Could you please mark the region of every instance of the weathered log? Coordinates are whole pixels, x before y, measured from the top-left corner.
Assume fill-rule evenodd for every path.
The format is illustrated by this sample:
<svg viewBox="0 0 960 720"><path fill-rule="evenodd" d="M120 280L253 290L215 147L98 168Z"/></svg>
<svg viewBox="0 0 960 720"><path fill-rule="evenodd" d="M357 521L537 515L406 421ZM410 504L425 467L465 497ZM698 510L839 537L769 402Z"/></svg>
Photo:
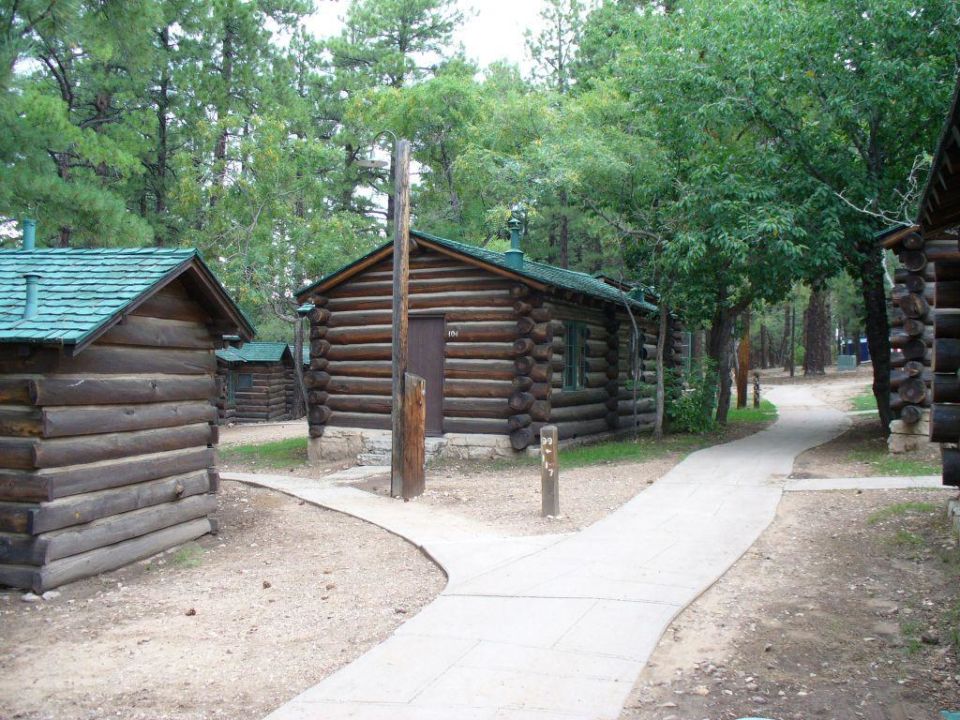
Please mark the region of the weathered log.
<svg viewBox="0 0 960 720"><path fill-rule="evenodd" d="M309 425L308 430L308 434L310 438L321 438L325 431L326 425Z"/></svg>
<svg viewBox="0 0 960 720"><path fill-rule="evenodd" d="M926 317L929 311L929 305L923 296L913 293L908 293L899 300L899 307L906 317L911 318L922 318Z"/></svg>
<svg viewBox="0 0 960 720"><path fill-rule="evenodd" d="M943 281L953 281L960 280L960 262L938 261L933 265L934 269L933 277L926 277L926 279L934 279L938 282Z"/></svg>
<svg viewBox="0 0 960 720"><path fill-rule="evenodd" d="M608 424L605 418L594 420L585 420L569 422L556 423L560 439L564 439L585 436L607 432L609 428Z"/></svg>
<svg viewBox="0 0 960 720"><path fill-rule="evenodd" d="M529 314L532 319L538 323L545 322L549 322L551 319L551 313L548 308L540 307L534 307L530 310Z"/></svg>
<svg viewBox="0 0 960 720"><path fill-rule="evenodd" d="M950 239L948 240L928 240L925 244L923 252L917 254L925 256L925 260L936 264L945 263L953 263L960 262L960 250L956 239ZM917 272L923 269L923 266L917 267L920 261L919 258L914 258L909 267L904 261L901 253L901 263L906 269Z"/></svg>
<svg viewBox="0 0 960 720"><path fill-rule="evenodd" d="M333 412L326 425L333 426L378 429L391 429L392 425L391 416L388 414L368 414L339 412Z"/></svg>
<svg viewBox="0 0 960 720"><path fill-rule="evenodd" d="M329 394L325 391L308 391L308 403L311 405L322 405L326 404Z"/></svg>
<svg viewBox="0 0 960 720"><path fill-rule="evenodd" d="M515 358L514 363L515 370L518 375L529 375L536 363L530 356L522 356Z"/></svg>
<svg viewBox="0 0 960 720"><path fill-rule="evenodd" d="M181 426L202 422L215 422L216 410L208 401L198 402L181 402L115 406L111 405L91 406L76 406L44 408L41 412L41 437L54 438Z"/></svg>
<svg viewBox="0 0 960 720"><path fill-rule="evenodd" d="M534 439L534 434L530 427L525 427L511 431L510 436L511 446L516 450L522 450L528 447Z"/></svg>
<svg viewBox="0 0 960 720"><path fill-rule="evenodd" d="M393 352L392 344L386 343L377 344L371 343L370 344L340 345L330 347L324 354L331 362L365 360L388 360L392 358Z"/></svg>
<svg viewBox="0 0 960 720"><path fill-rule="evenodd" d="M894 345L899 348L906 361L915 360L921 360L925 355L927 351L927 343L921 338L907 338L902 344Z"/></svg>
<svg viewBox="0 0 960 720"><path fill-rule="evenodd" d="M323 425L330 421L333 411L329 405L316 405L308 409L308 420L311 425Z"/></svg>
<svg viewBox="0 0 960 720"><path fill-rule="evenodd" d="M537 343L548 343L552 341L554 336L552 323L536 323L533 328L529 331L529 336Z"/></svg>
<svg viewBox="0 0 960 720"><path fill-rule="evenodd" d="M467 291L476 291L501 290L506 288L507 284L502 278L486 273L474 273L472 274L458 274L452 277L429 278L411 277L408 283L408 291L411 297L417 294L423 294L453 292L460 290ZM393 285L392 280L349 281L338 286L331 294L331 301L345 298L378 296L392 292Z"/></svg>
<svg viewBox="0 0 960 720"><path fill-rule="evenodd" d="M925 244L925 238L919 233L913 232L903 237L900 242L902 248L908 250L922 250Z"/></svg>
<svg viewBox="0 0 960 720"><path fill-rule="evenodd" d="M327 366L326 371L329 375L338 377L343 376L352 377L389 378L392 376L391 361L367 361L365 362L332 362ZM305 385L306 383L306 377L309 373L305 373Z"/></svg>
<svg viewBox="0 0 960 720"><path fill-rule="evenodd" d="M933 314L934 336L937 338L960 338L960 312L953 310L939 309Z"/></svg>
<svg viewBox="0 0 960 720"><path fill-rule="evenodd" d="M550 422L561 423L582 420L591 420L601 418L605 418L609 410L603 402L598 404L582 405L552 408L549 417Z"/></svg>
<svg viewBox="0 0 960 720"><path fill-rule="evenodd" d="M551 411L551 405L549 401L543 400L536 400L531 406L529 410L529 414L534 421L545 422L550 419Z"/></svg>
<svg viewBox="0 0 960 720"><path fill-rule="evenodd" d="M353 413L376 413L389 414L392 410L392 395L365 395L331 394L327 400L327 407L331 410ZM329 413L324 420L314 420L311 415L311 421L320 424L329 421Z"/></svg>
<svg viewBox="0 0 960 720"><path fill-rule="evenodd" d="M531 416L528 414L519 414L508 417L508 429L512 432L515 430L527 427L531 424L532 420Z"/></svg>
<svg viewBox="0 0 960 720"><path fill-rule="evenodd" d="M510 396L508 403L509 409L515 413L523 413L529 410L533 404L535 400L532 394L525 392L516 392Z"/></svg>
<svg viewBox="0 0 960 720"><path fill-rule="evenodd" d="M609 428L612 430L619 429L621 422L621 418L619 414L615 412L608 412L605 419Z"/></svg>
<svg viewBox="0 0 960 720"><path fill-rule="evenodd" d="M908 425L914 425L920 422L922 418L922 410L920 406L911 404L907 404L900 411L900 417L901 421Z"/></svg>
<svg viewBox="0 0 960 720"><path fill-rule="evenodd" d="M351 344L384 343L392 341L392 326L388 324L378 325L340 327L327 330L324 337L329 342L336 345Z"/></svg>
<svg viewBox="0 0 960 720"><path fill-rule="evenodd" d="M531 354L535 346L533 340L529 338L519 338L513 342L513 356L518 357Z"/></svg>
<svg viewBox="0 0 960 720"><path fill-rule="evenodd" d="M538 345L535 345L531 353L531 355L535 360L543 362L552 360L554 353L554 349L552 344L542 344Z"/></svg>
<svg viewBox="0 0 960 720"><path fill-rule="evenodd" d="M51 562L39 569L28 570L14 566L0 566L0 583L31 589L38 594L69 582L118 568L197 538L210 532L212 528L211 521L205 517L186 522L151 533Z"/></svg>
<svg viewBox="0 0 960 720"><path fill-rule="evenodd" d="M907 379L912 378L919 378L928 383L932 382L933 376L932 371L921 363L914 362L906 365L901 369L891 370L890 381L891 388L895 390ZM920 372L914 372L916 364L920 366Z"/></svg>
<svg viewBox="0 0 960 720"><path fill-rule="evenodd" d="M517 373L515 362L496 360L449 360L445 361L444 369L445 379L475 379L498 380L512 380Z"/></svg>
<svg viewBox="0 0 960 720"><path fill-rule="evenodd" d="M518 315L528 315L533 308L529 303L522 300L518 300L513 304L514 312Z"/></svg>
<svg viewBox="0 0 960 720"><path fill-rule="evenodd" d="M605 374L606 378L616 380L619 376L619 368L615 365L609 365L606 369Z"/></svg>
<svg viewBox="0 0 960 720"><path fill-rule="evenodd" d="M512 307L468 307L445 308L444 316L448 322L464 322L507 321L515 319L515 314ZM392 309L387 309L362 311L339 311L329 319L328 327L340 329L363 327L374 325L390 325L392 318ZM437 311L429 310L412 310L409 316L414 317L424 315L435 316Z"/></svg>
<svg viewBox="0 0 960 720"><path fill-rule="evenodd" d="M505 435L509 433L508 419L467 418L450 416L444 418L444 433L465 433L492 434Z"/></svg>
<svg viewBox="0 0 960 720"><path fill-rule="evenodd" d="M159 353L156 348L130 346L94 344L76 356L68 357L61 352L37 351L23 358L8 350L0 354L0 374L56 373L60 372L78 375L87 373L105 375L114 374L131 376L170 375L214 375L217 364L213 350L198 350L170 349Z"/></svg>
<svg viewBox="0 0 960 720"><path fill-rule="evenodd" d="M446 397L443 401L443 411L445 416L452 416L482 418L507 418L516 413L510 408L506 399L472 398L452 398Z"/></svg>
<svg viewBox="0 0 960 720"><path fill-rule="evenodd" d="M332 316L331 311L322 307L315 307L308 315L311 324L315 326L327 324ZM317 305L318 304L315 300L313 304ZM328 302L325 298L324 302Z"/></svg>
<svg viewBox="0 0 960 720"><path fill-rule="evenodd" d="M440 308L474 307L479 306L512 308L513 301L508 293L496 290L483 292L448 292L424 294L410 294L410 310L420 310ZM331 298L328 308L333 311L335 316L341 312L352 312L390 309L392 305L392 294L373 297L363 297Z"/></svg>
<svg viewBox="0 0 960 720"><path fill-rule="evenodd" d="M927 263L927 256L923 251L903 250L899 255L899 259L902 266L906 269L912 272L918 272L923 270Z"/></svg>
<svg viewBox="0 0 960 720"><path fill-rule="evenodd" d="M552 394L552 385L547 382L539 382L537 383L532 383L528 390L537 400L547 400L551 398Z"/></svg>
<svg viewBox="0 0 960 720"><path fill-rule="evenodd" d="M84 524L107 517L208 492L211 488L208 468L190 473L138 484L71 496L38 505L31 505L19 503L0 503L0 532L18 532L36 535L71 526Z"/></svg>
<svg viewBox="0 0 960 720"><path fill-rule="evenodd" d="M953 448L941 447L942 467L942 484L946 486L956 487L960 487L960 450Z"/></svg>
<svg viewBox="0 0 960 720"><path fill-rule="evenodd" d="M932 401L938 403L960 403L960 377L955 373L938 373L933 375L932 382Z"/></svg>
<svg viewBox="0 0 960 720"><path fill-rule="evenodd" d="M204 324L151 317L130 315L98 338L97 343L103 345L126 345L167 348L200 349L207 350L212 349L215 338L208 327Z"/></svg>
<svg viewBox="0 0 960 720"><path fill-rule="evenodd" d="M510 359L514 357L514 349L512 343L479 342L463 343L455 341L448 341L443 349L445 358L466 359Z"/></svg>
<svg viewBox="0 0 960 720"><path fill-rule="evenodd" d="M425 482L426 382L423 377L410 373L405 373L403 380L403 394L402 409L404 438L402 443L404 448L401 471L402 475L401 495L406 501L424 493Z"/></svg>
<svg viewBox="0 0 960 720"><path fill-rule="evenodd" d="M928 325L921 320L910 318L905 318L901 326L902 332L908 336L915 337L924 337L928 339L924 334L930 332L929 339L932 340L933 335L932 326Z"/></svg>
<svg viewBox="0 0 960 720"><path fill-rule="evenodd" d="M510 287L510 296L516 299L525 298L530 295L530 287L526 285L520 284L515 284Z"/></svg>
<svg viewBox="0 0 960 720"><path fill-rule="evenodd" d="M656 405L655 399L650 397L644 398L638 397L636 404L636 413L649 413L655 411ZM634 403L632 399L627 400L619 400L617 406L617 412L622 415L632 415L634 412Z"/></svg>
<svg viewBox="0 0 960 720"><path fill-rule="evenodd" d="M939 373L956 372L960 367L960 339L950 338L934 339L933 350L933 360L932 365L934 372Z"/></svg>
<svg viewBox="0 0 960 720"><path fill-rule="evenodd" d="M934 403L931 408L930 421L930 441L940 443L956 443L960 438L960 404L952 404Z"/></svg>
<svg viewBox="0 0 960 720"><path fill-rule="evenodd" d="M900 396L905 402L917 404L925 401L927 389L926 384L920 378L911 378L906 380L899 385L898 392Z"/></svg>
<svg viewBox="0 0 960 720"><path fill-rule="evenodd" d="M529 391L534 384L533 379L525 375L520 375L513 378L512 383L514 389L522 391Z"/></svg>
<svg viewBox="0 0 960 720"><path fill-rule="evenodd" d="M935 266L931 261L923 270L916 273L907 270L903 268L896 268L894 271L894 283L903 283L907 277L920 277L928 281L933 281L939 279L939 263L937 264L935 273ZM944 279L960 279L960 278L941 278Z"/></svg>
<svg viewBox="0 0 960 720"><path fill-rule="evenodd" d="M488 322L486 323L448 323L446 329L446 336L449 342L512 342L517 336L517 324L510 322Z"/></svg>
<svg viewBox="0 0 960 720"><path fill-rule="evenodd" d="M84 465L78 465L37 472L19 472L8 470L0 470L0 501L33 502L49 501L78 494L99 491L109 488L135 484L186 473L212 466L215 462L214 451L207 447L149 455L126 457L120 460Z"/></svg>
<svg viewBox="0 0 960 720"><path fill-rule="evenodd" d="M533 365L528 374L537 383L548 383L551 381L553 373L551 366L547 363L539 363Z"/></svg>
<svg viewBox="0 0 960 720"><path fill-rule="evenodd" d="M307 388L321 390L326 388L330 381L331 377L329 373L322 371L309 371L304 374L304 383Z"/></svg>
<svg viewBox="0 0 960 720"><path fill-rule="evenodd" d="M537 323L530 317L520 317L515 324L515 329L516 333L522 336L527 335L536 327Z"/></svg>
<svg viewBox="0 0 960 720"><path fill-rule="evenodd" d="M49 468L88 463L140 454L154 453L216 443L217 427L204 423L179 427L78 437L28 441L33 468Z"/></svg>
<svg viewBox="0 0 960 720"><path fill-rule="evenodd" d="M444 384L444 396L450 398L509 398L516 388L513 382L502 380L447 380Z"/></svg>
<svg viewBox="0 0 960 720"><path fill-rule="evenodd" d="M585 386L588 388L594 388L605 387L607 383L612 380L615 381L616 377L612 378L608 377L607 373L603 372L604 373L587 373L585 377Z"/></svg>
<svg viewBox="0 0 960 720"><path fill-rule="evenodd" d="M310 327L309 340L318 340L322 339L327 338L329 332L328 328L324 325L314 325Z"/></svg>
<svg viewBox="0 0 960 720"><path fill-rule="evenodd" d="M955 308L960 307L960 281L939 281L934 285L935 289L934 293L935 299L934 303L937 307L946 308Z"/></svg>

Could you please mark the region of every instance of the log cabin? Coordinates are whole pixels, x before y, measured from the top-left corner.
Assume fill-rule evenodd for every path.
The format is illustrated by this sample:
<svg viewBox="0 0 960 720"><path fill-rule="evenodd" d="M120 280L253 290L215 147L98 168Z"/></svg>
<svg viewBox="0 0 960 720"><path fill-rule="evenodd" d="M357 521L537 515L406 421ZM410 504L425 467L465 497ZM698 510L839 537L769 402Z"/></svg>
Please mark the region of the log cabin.
<svg viewBox="0 0 960 720"><path fill-rule="evenodd" d="M288 345L281 342L249 342L238 348L225 348L217 351L218 399L218 409L221 424L229 422L247 423L285 420L290 418L293 395L293 355Z"/></svg>
<svg viewBox="0 0 960 720"><path fill-rule="evenodd" d="M41 592L80 578L116 568L212 532L218 477L216 466L215 349L223 345L225 334L251 339L253 328L194 249L34 249L25 242L26 250L0 250L0 584Z"/></svg>
<svg viewBox="0 0 960 720"><path fill-rule="evenodd" d="M891 406L898 418L891 424L891 449L903 449L905 437L921 434L933 442L942 443L943 485L960 486L960 452L956 448L960 434L960 269L960 86L958 82L923 191L915 224L892 229L880 234L881 245L897 254L900 266L896 271L891 296L893 307L891 322Z"/></svg>
<svg viewBox="0 0 960 720"><path fill-rule="evenodd" d="M643 288L623 287L599 277L524 259L515 230L513 251L501 253L411 230L410 272L409 371L425 378L428 446L479 447L479 452L459 455L510 454L536 443L542 425L556 424L561 439L601 436L615 431L651 428L654 420L653 388L658 327L656 297ZM311 458L363 453L362 443L343 442L346 434L368 430L389 431L391 425L392 241L297 292L298 301L314 305L310 311L310 368L306 375ZM679 365L683 333L671 325L666 348L668 365Z"/></svg>

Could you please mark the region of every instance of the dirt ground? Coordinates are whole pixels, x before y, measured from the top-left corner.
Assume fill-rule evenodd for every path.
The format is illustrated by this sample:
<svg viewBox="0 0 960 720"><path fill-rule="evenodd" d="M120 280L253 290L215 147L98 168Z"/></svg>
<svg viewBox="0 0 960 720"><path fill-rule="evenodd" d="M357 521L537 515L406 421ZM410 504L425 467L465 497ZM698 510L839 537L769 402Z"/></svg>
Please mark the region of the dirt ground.
<svg viewBox="0 0 960 720"><path fill-rule="evenodd" d="M307 423L306 419L291 421L229 425L220 428L219 445L226 447L234 445L264 443L296 437L307 437Z"/></svg>
<svg viewBox="0 0 960 720"><path fill-rule="evenodd" d="M220 533L119 571L67 585L55 599L28 604L15 591L0 592L0 719L99 719L108 716L147 720L258 719L376 644L438 594L446 581L440 571L411 545L367 523L307 505L277 493L224 482L220 498Z"/></svg>
<svg viewBox="0 0 960 720"><path fill-rule="evenodd" d="M933 720L941 709L960 710L960 667L956 650L960 625L960 551L944 515L946 492L895 491L787 493L774 523L744 557L706 593L678 617L668 629L634 689L621 720L723 720L751 716L793 720L866 718L870 720ZM899 503L915 503L892 510Z"/></svg>

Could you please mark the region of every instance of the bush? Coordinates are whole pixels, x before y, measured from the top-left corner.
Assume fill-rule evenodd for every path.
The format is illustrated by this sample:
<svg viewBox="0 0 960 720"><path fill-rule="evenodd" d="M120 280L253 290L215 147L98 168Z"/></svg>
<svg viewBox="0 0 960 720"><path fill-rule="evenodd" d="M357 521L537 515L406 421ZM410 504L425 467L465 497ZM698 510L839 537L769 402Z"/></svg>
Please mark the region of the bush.
<svg viewBox="0 0 960 720"><path fill-rule="evenodd" d="M714 414L717 401L717 374L715 364L711 359L705 358L698 362L692 362L689 371L685 374L676 370L668 372L666 378L668 398L675 398L666 406L666 415L671 431L676 432L700 434L713 430L715 426Z"/></svg>

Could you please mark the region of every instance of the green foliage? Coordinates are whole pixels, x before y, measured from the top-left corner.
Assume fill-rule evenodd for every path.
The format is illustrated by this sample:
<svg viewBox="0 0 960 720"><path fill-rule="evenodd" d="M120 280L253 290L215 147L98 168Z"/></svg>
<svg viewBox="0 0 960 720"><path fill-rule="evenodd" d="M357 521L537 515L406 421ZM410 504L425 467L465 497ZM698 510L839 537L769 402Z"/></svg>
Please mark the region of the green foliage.
<svg viewBox="0 0 960 720"><path fill-rule="evenodd" d="M885 445L874 447L866 447L850 451L850 460L870 464L876 475L887 476L927 476L940 474L941 469L939 465L925 460L890 454Z"/></svg>
<svg viewBox="0 0 960 720"><path fill-rule="evenodd" d="M307 439L299 437L257 444L228 446L220 449L220 456L222 461L227 464L234 463L254 466L255 468L274 469L302 465L307 462Z"/></svg>
<svg viewBox="0 0 960 720"><path fill-rule="evenodd" d="M853 409L856 411L861 411L876 410L877 406L875 397L871 389L868 388L856 396L852 399Z"/></svg>
<svg viewBox="0 0 960 720"><path fill-rule="evenodd" d="M755 408L749 403L745 408L731 408L729 416L728 422L732 424L742 423L751 424L764 424L775 421L778 415L777 407L767 400L762 399L759 408Z"/></svg>
<svg viewBox="0 0 960 720"><path fill-rule="evenodd" d="M679 372L670 372L667 376L668 397L675 398L665 406L667 418L671 432L701 434L713 430L715 426L713 414L716 406L717 394L716 368L712 360L708 358L698 363L693 363L689 372L682 376Z"/></svg>
<svg viewBox="0 0 960 720"><path fill-rule="evenodd" d="M171 558L171 562L174 566L187 569L191 569L199 567L202 563L204 551L203 548L195 544L187 544L176 551Z"/></svg>

